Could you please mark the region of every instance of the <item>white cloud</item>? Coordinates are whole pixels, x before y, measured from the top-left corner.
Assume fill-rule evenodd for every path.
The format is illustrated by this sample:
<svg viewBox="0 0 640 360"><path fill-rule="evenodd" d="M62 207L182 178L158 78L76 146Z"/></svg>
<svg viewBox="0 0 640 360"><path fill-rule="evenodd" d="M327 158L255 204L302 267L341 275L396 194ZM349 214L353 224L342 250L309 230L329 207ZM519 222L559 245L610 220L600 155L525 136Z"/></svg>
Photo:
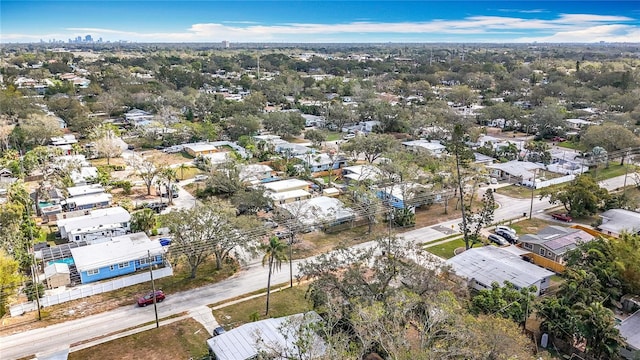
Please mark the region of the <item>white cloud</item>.
<svg viewBox="0 0 640 360"><path fill-rule="evenodd" d="M617 16L586 14L561 14L553 19L531 19L507 16L472 16L457 20L433 20L421 22L403 22L387 23L364 21L332 24L310 23L293 23L270 25L264 25L251 22L200 23L192 25L183 31L171 32L153 32L125 31L114 29L78 27L65 29L67 33L42 35L2 34L2 41L29 41L52 38L63 39L89 33L95 38L102 37L106 40L124 40L146 42L214 42L225 40L236 42L317 42L321 39L333 39L352 42L383 41L390 39L422 37L426 41L527 41L568 42L617 41L638 42L640 37L635 38L640 28L636 25L627 24L635 19L624 16ZM521 12L538 10L517 10Z"/></svg>

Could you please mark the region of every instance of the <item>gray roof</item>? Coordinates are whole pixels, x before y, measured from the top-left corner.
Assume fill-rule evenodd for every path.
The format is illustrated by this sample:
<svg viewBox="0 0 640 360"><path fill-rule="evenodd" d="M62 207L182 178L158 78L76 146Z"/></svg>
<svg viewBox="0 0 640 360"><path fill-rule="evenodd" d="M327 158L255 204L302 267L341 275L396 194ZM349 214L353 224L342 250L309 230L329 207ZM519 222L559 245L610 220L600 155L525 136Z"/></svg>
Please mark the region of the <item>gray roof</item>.
<svg viewBox="0 0 640 360"><path fill-rule="evenodd" d="M537 244L543 247L557 255L561 255L570 250L574 249L581 243L588 242L594 239L595 237L582 230L573 228L568 228L560 226L549 226L542 229L536 234L526 234L520 238L521 243Z"/></svg>
<svg viewBox="0 0 640 360"><path fill-rule="evenodd" d="M345 221L354 217L356 213L350 208L345 206L340 200L331 197L320 196L305 200L296 201L279 205L288 211L302 223L306 225L313 225L322 222L336 222Z"/></svg>
<svg viewBox="0 0 640 360"><path fill-rule="evenodd" d="M498 169L513 176L520 177L527 179L533 178L534 174L529 170L540 169L544 167L542 166L531 162L521 161L510 161L505 163L496 163L491 165L487 165L486 168Z"/></svg>
<svg viewBox="0 0 640 360"><path fill-rule="evenodd" d="M640 310L634 313L634 314L623 321L618 327L620 333L626 340L627 345L637 350L640 350Z"/></svg>
<svg viewBox="0 0 640 360"><path fill-rule="evenodd" d="M273 359L285 359L297 353L295 344L298 340L300 325L322 320L314 311L304 314L297 314L285 317L267 319L245 324L207 340L207 344L218 360L243 360L252 359L262 352L270 353L275 350L277 356ZM310 353L305 354L305 358L311 359L321 357L326 352L326 343L317 335L312 337L313 344L308 347L316 354Z"/></svg>
<svg viewBox="0 0 640 360"><path fill-rule="evenodd" d="M445 262L449 265L451 265L456 274L467 279L473 279L477 282L489 286L494 282L498 282L501 286L506 280L518 287L523 288L536 284L539 280L554 275L554 273L536 265L523 261L521 257L501 248L493 246L486 246L482 247L469 249Z"/></svg>
<svg viewBox="0 0 640 360"><path fill-rule="evenodd" d="M609 231L613 233L619 234L624 231L627 231L633 233L640 231L640 213L622 209L611 209L601 214L603 222L598 228L604 231Z"/></svg>

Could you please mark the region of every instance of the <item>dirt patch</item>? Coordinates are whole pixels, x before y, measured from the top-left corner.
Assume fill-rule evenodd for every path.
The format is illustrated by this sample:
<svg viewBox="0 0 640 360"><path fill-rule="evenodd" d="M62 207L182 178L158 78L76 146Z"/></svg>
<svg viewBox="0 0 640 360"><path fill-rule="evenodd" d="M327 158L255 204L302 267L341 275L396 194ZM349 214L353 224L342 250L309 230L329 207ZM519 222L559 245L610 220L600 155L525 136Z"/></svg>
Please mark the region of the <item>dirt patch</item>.
<svg viewBox="0 0 640 360"><path fill-rule="evenodd" d="M152 161L158 164L169 165L185 163L191 163L194 158L183 152L182 153L168 154L158 150L147 150L140 153L139 154L144 158Z"/></svg>
<svg viewBox="0 0 640 360"><path fill-rule="evenodd" d="M75 352L69 354L69 359L97 359L101 360L118 359L190 359L201 358L207 354L207 348L206 341L209 337L207 331L193 319L186 319L177 322L115 340Z"/></svg>

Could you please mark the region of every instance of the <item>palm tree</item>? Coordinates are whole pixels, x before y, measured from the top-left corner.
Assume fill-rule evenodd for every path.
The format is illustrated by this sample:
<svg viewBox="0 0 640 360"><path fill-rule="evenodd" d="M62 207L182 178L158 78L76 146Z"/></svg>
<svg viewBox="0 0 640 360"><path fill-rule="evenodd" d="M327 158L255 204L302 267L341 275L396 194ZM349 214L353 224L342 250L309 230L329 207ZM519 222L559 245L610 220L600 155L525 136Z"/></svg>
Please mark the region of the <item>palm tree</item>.
<svg viewBox="0 0 640 360"><path fill-rule="evenodd" d="M160 171L160 177L162 180L162 182L166 181L168 201L169 205L173 204L173 193L171 185L171 181L177 178L176 170L175 169L170 167L166 167Z"/></svg>
<svg viewBox="0 0 640 360"><path fill-rule="evenodd" d="M152 209L147 208L137 211L132 214L131 224L131 228L132 232L144 231L145 233L150 234L151 230L156 226L157 222L156 215Z"/></svg>
<svg viewBox="0 0 640 360"><path fill-rule="evenodd" d="M263 244L261 247L265 254L262 260L262 265L268 264L269 268L267 289L266 308L265 315L268 315L269 311L270 291L272 271L281 269L282 262L288 260L285 252L287 248L287 244L283 242L276 236L272 236L267 244Z"/></svg>
<svg viewBox="0 0 640 360"><path fill-rule="evenodd" d="M184 163L182 163L178 168L180 171L181 176L180 179L181 181L184 180L184 173L185 169L189 169L190 166L188 164Z"/></svg>

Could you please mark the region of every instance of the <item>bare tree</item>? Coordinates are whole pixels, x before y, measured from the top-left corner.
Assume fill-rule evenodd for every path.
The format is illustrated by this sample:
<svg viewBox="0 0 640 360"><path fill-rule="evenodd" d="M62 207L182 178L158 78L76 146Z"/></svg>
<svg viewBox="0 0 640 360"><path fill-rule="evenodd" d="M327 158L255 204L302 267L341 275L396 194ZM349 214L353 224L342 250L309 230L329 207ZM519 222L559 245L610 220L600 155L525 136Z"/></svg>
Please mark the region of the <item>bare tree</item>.
<svg viewBox="0 0 640 360"><path fill-rule="evenodd" d="M119 135L118 129L111 125L100 125L94 129L90 137L94 140L94 148L97 153L107 159L107 165L110 165L110 159L121 155L123 150L121 146L121 142L118 137Z"/></svg>
<svg viewBox="0 0 640 360"><path fill-rule="evenodd" d="M151 188L153 184L154 179L158 174L160 170L159 166L151 159L146 159L139 157L134 156L134 157L129 158L128 163L132 168L133 166L135 172L143 181L147 189L147 195L151 195Z"/></svg>

